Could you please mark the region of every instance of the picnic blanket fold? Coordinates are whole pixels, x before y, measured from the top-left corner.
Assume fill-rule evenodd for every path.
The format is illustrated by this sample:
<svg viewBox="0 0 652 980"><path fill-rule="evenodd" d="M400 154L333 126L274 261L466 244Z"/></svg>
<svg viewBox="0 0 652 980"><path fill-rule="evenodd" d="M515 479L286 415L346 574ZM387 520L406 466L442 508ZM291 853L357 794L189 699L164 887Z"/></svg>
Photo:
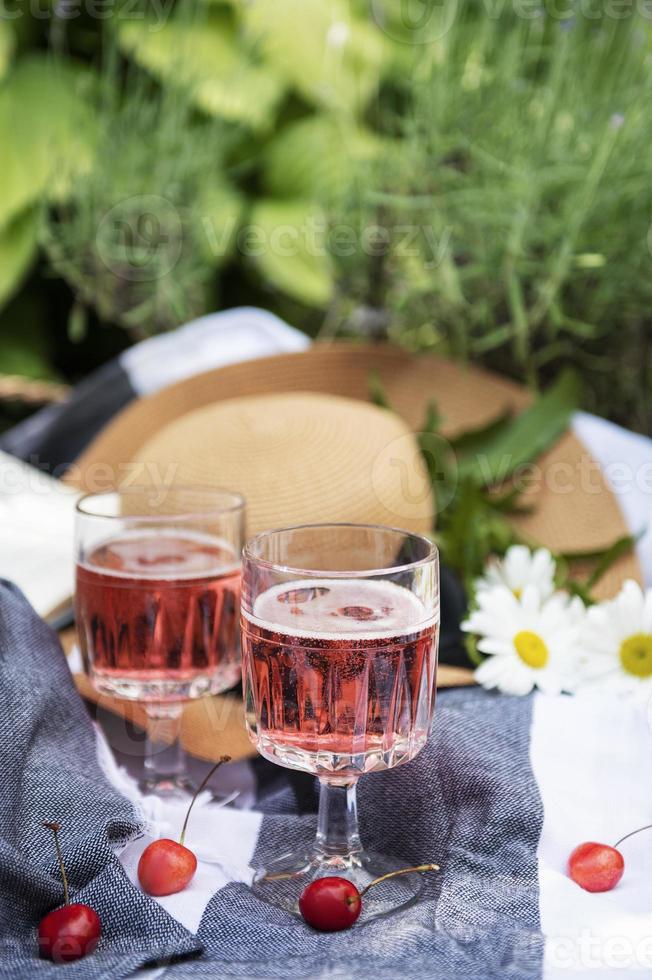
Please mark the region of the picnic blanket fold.
<svg viewBox="0 0 652 980"><path fill-rule="evenodd" d="M206 908L198 933L207 953L196 962L180 964L170 971L169 977L231 977L244 979L337 977L415 980L537 980L541 977L544 941L540 928L536 851L544 813L528 757L532 700L493 695L478 689L439 692L433 736L413 762L384 773L370 775L360 780L359 807L363 845L404 859L406 866L431 860L441 864L441 874L425 876L423 897L413 906L342 933L317 933L289 914L261 903L243 883L232 883L218 891ZM307 795L299 798L289 785L284 793L276 789L267 803L253 863L258 866L282 852L309 844L315 833L316 815L304 812Z"/></svg>
<svg viewBox="0 0 652 980"><path fill-rule="evenodd" d="M112 787L100 769L96 753L96 734L75 688L56 634L38 618L18 589L7 582L0 582L0 771L4 774L0 784L0 974L7 978L72 975L83 980L126 977L144 963L164 961L201 950L201 944L154 901L131 884L115 854L115 847L140 833L139 820L133 806ZM62 903L62 889L51 832L41 826L45 820L61 823L60 835L73 901L87 902L100 914L103 937L94 955L63 967L38 958L36 928L42 916Z"/></svg>

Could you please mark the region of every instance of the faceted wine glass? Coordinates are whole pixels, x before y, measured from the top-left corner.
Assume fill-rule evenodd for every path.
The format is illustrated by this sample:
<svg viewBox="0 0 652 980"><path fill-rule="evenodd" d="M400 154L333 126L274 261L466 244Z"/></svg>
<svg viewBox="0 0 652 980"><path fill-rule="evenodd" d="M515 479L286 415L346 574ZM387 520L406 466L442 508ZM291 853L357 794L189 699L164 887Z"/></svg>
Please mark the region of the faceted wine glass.
<svg viewBox="0 0 652 980"><path fill-rule="evenodd" d="M253 888L258 897L295 912L302 889L315 878L342 874L361 888L374 879L404 866L404 862L362 849L357 826L355 786L360 775L384 770L410 761L426 744L435 702L439 603L438 551L428 538L390 527L348 524L325 524L278 529L257 535L243 549L242 627L243 677L246 723L250 737L263 757L289 768L315 774L321 782L317 837L310 850L282 855L255 874ZM418 874L394 878L371 890L365 898L365 919L412 902L422 886Z"/></svg>
<svg viewBox="0 0 652 980"><path fill-rule="evenodd" d="M92 494L80 498L76 508L76 617L85 671L98 692L141 703L149 718L142 789L172 799L183 799L191 789L178 736L184 701L228 690L240 681L239 611L245 504L239 493L205 488L161 487Z"/></svg>

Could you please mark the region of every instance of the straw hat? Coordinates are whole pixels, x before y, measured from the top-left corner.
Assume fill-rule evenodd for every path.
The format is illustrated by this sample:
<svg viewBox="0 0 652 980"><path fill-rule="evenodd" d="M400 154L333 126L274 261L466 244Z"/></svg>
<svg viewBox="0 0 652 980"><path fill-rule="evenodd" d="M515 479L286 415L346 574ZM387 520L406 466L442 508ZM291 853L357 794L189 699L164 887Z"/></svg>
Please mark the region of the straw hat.
<svg viewBox="0 0 652 980"><path fill-rule="evenodd" d="M262 456L254 458L243 424L236 421L243 404L233 403L233 414L224 404L227 400L283 393L313 393L369 402L369 380L375 371L391 404L410 431L417 432L424 419L427 404L434 399L444 420L444 433L449 436L480 425L506 409L521 411L532 400L528 391L520 385L486 371L426 355L415 357L388 345L332 344L317 344L305 352L258 359L216 369L172 385L148 397L134 401L105 428L73 466L66 480L80 489L97 489L97 482L118 484L134 473L133 461L142 466L153 447L163 448L165 427L206 406L223 407L239 432L240 443L222 432L215 446L230 444L230 462L247 482L250 523L271 493L264 481L270 479L270 469L261 470ZM516 519L519 527L528 537L555 550L600 549L627 532L625 520L594 459L574 435L568 432L539 461L543 478L533 480L527 494L531 512ZM311 413L305 429L292 413L284 420L291 443L278 438L268 460L275 475L275 492L281 494L276 512L265 502L260 518L278 525L296 522L296 507L305 506L305 477L295 499L281 474L305 450L307 465L313 466L321 454L305 446L312 438L319 449L319 426L328 424ZM641 573L634 553L621 558L601 581L598 595L612 595L626 576L641 581ZM388 424L385 433L397 458L409 458L414 445ZM198 439L183 466L190 477L194 459L208 448ZM363 418L365 439L377 421L379 411L369 407ZM210 477L218 484L227 485L226 460L217 461L220 471ZM382 498L384 468L382 459L372 485ZM346 416L338 413L342 430L342 452L351 454L351 444L345 436ZM341 490L350 498L347 482L352 476L348 471ZM412 491L405 490L404 497L419 496L416 484ZM190 420L185 437L191 438L194 420ZM176 438L181 432L172 426L169 433ZM257 446L262 450L265 440L260 438ZM400 523L400 513L390 523ZM337 454L337 442L331 444Z"/></svg>
<svg viewBox="0 0 652 980"><path fill-rule="evenodd" d="M206 372L133 402L103 430L68 473L67 482L89 491L125 482L145 483L172 477L176 483L207 483L239 490L247 497L249 531L304 521L341 520L387 523L413 530L429 530L434 507L414 436L424 419L428 402L434 400L443 418L447 437L481 425L508 408L518 413L532 398L525 388L486 371L426 355L414 357L389 345L318 344L305 352L249 361ZM518 528L533 540L558 551L598 550L628 532L622 515L595 462L577 438L568 431L540 461L540 472L527 491L530 513L517 517ZM184 741L188 749L207 759L228 749L241 756L248 749L241 732L240 706L227 696L190 705L184 717ZM602 596L612 595L626 577L642 580L636 557L630 553L620 558L595 590ZM368 404L371 373L377 374L396 415ZM115 702L107 707L132 718L139 709ZM216 741L214 727L218 715L222 737ZM82 678L79 683L86 695L93 696Z"/></svg>
<svg viewBox="0 0 652 980"><path fill-rule="evenodd" d="M399 417L371 404L330 395L305 393L255 395L210 403L167 423L134 451L129 477L130 485L149 486L171 476L176 484L237 488L247 501L247 526L249 534L286 524L344 521L398 525L412 531L427 532L433 526L434 504L430 480L414 435Z"/></svg>

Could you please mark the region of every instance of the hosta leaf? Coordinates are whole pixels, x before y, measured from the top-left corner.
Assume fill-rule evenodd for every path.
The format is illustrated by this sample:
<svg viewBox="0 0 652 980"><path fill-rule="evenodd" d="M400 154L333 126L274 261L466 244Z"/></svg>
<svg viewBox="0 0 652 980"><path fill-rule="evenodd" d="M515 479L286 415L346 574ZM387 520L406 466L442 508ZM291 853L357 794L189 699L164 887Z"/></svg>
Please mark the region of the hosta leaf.
<svg viewBox="0 0 652 980"><path fill-rule="evenodd" d="M373 21L352 17L349 4L342 0L275 0L271 2L250 3L241 5L241 13L247 34L258 45L263 57L309 101L322 105L356 111L363 108L378 86L384 51L383 35Z"/></svg>
<svg viewBox="0 0 652 980"><path fill-rule="evenodd" d="M0 178L2 185L0 196L0 229L16 215L44 195L51 199L64 197L74 178L89 169L92 161L95 126L88 102L84 98L84 90L88 83L88 76L70 66L57 64L44 57L33 56L22 60L0 87Z"/></svg>
<svg viewBox="0 0 652 980"><path fill-rule="evenodd" d="M194 103L205 112L255 128L265 127L273 122L276 106L286 87L280 76L268 68L257 65L238 43L230 26L223 18L209 16L203 23L170 21L155 31L147 22L127 21L118 28L121 49L150 72L165 81L186 86L191 90Z"/></svg>
<svg viewBox="0 0 652 980"><path fill-rule="evenodd" d="M201 225L201 235L200 244L203 257L213 265L218 266L232 253L243 212L243 201L241 196L232 188L225 184L218 184L209 188L205 188L198 203Z"/></svg>
<svg viewBox="0 0 652 980"><path fill-rule="evenodd" d="M21 283L31 264L37 252L38 217L34 210L29 210L14 218L0 233L0 307L4 305Z"/></svg>
<svg viewBox="0 0 652 980"><path fill-rule="evenodd" d="M314 115L285 127L263 153L263 177L266 189L274 196L317 198L323 201L334 197L341 193L353 179L357 167L376 156L381 145L380 140L371 133L328 115Z"/></svg>
<svg viewBox="0 0 652 980"><path fill-rule="evenodd" d="M319 307L327 305L331 298L333 286L331 263L323 245L325 220L318 208L306 201L284 201L262 200L255 205L250 216L250 244L243 242L245 248L256 262L262 275L271 285L307 305Z"/></svg>
<svg viewBox="0 0 652 980"><path fill-rule="evenodd" d="M4 76L8 69L14 49L15 41L15 37L10 25L5 21L0 19L0 81Z"/></svg>

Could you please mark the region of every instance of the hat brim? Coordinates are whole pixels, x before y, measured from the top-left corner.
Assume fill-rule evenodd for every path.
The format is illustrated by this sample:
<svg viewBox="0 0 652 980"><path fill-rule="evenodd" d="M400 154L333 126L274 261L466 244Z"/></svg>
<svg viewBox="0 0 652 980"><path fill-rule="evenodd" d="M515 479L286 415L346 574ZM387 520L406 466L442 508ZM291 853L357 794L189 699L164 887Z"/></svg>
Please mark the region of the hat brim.
<svg viewBox="0 0 652 980"><path fill-rule="evenodd" d="M415 432L422 425L428 403L434 400L443 419L443 432L447 437L481 425L507 409L519 413L532 399L526 388L490 372L430 355L414 356L387 344L336 343L318 343L307 351L242 362L194 376L133 402L105 427L70 470L66 481L81 489L91 490L98 465L108 483L137 452L139 448L166 424L195 409L226 399L280 392L316 392L369 401L370 378L374 372L379 377L390 404ZM530 512L514 520L526 537L555 551L600 550L628 532L623 515L595 460L572 432L566 432L540 460L526 493ZM634 552L623 555L601 580L595 592L598 597L612 596L627 577L641 582L641 570Z"/></svg>

